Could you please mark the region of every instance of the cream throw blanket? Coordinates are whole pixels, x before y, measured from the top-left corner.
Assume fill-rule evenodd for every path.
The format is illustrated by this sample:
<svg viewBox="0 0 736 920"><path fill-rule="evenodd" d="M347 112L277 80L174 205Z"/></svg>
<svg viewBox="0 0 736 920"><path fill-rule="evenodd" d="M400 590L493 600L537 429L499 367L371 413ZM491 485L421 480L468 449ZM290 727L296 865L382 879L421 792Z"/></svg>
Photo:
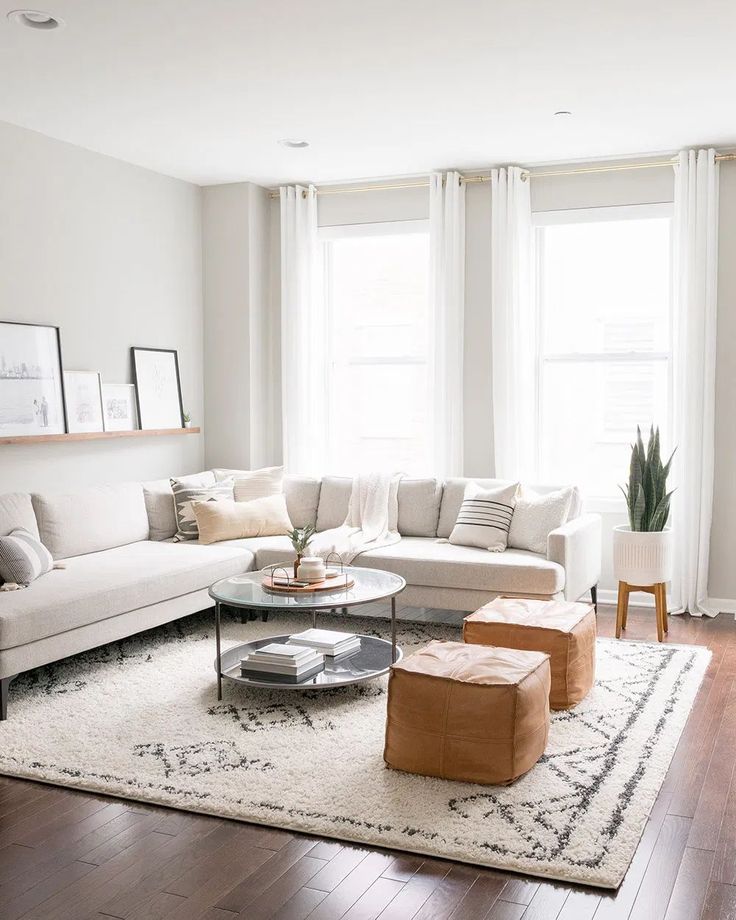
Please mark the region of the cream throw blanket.
<svg viewBox="0 0 736 920"><path fill-rule="evenodd" d="M309 554L325 558L331 553L337 553L345 564L351 564L360 553L399 542L401 538L397 528L398 516L398 487L402 474L369 473L354 477L347 519L342 526L316 534L308 549Z"/></svg>

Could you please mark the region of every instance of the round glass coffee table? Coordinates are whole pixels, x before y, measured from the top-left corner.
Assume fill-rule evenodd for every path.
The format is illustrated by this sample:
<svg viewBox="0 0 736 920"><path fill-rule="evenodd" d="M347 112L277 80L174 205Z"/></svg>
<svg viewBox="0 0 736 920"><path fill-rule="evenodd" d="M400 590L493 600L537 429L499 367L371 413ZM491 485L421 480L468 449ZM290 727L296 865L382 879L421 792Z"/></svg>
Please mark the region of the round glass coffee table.
<svg viewBox="0 0 736 920"><path fill-rule="evenodd" d="M263 586L264 571L252 572L218 581L208 590L215 603L216 653L215 667L218 685L218 700L222 700L222 679L226 678L244 686L278 689L326 689L363 682L387 673L393 663L401 659L402 653L396 642L396 597L407 585L401 576L379 570L346 566L344 570L354 582L350 587L342 587L335 590L295 595L271 592ZM223 652L221 648L221 605L264 612L270 611L299 612L311 614L312 627L316 626L318 613L340 610L345 614L349 608L381 600L391 600L391 640L360 635L361 648L349 655L336 658L325 657L325 669L315 675L297 683L252 679L241 674L240 660L260 646L288 641L288 635L276 635L235 646Z"/></svg>

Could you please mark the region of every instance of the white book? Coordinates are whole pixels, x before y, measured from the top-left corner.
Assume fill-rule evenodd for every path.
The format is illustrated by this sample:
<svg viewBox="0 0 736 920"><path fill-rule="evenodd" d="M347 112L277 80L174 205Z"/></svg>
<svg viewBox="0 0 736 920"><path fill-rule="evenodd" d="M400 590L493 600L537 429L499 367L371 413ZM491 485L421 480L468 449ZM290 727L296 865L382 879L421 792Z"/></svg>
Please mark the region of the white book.
<svg viewBox="0 0 736 920"><path fill-rule="evenodd" d="M256 653L269 656L275 656L293 659L304 655L304 647L287 643L271 643L271 644L257 648Z"/></svg>
<svg viewBox="0 0 736 920"><path fill-rule="evenodd" d="M276 663L290 664L297 665L316 654L320 654L319 650L306 646L301 646L299 655L291 655L271 654L260 649L256 649L250 652L244 657L248 659L256 658L263 661L272 661Z"/></svg>
<svg viewBox="0 0 736 920"><path fill-rule="evenodd" d="M245 659L241 662L241 671L247 672L252 671L262 673L268 673L298 676L317 667L321 667L325 664L323 656L316 656L307 662L296 667L288 665L277 664L270 662L262 662Z"/></svg>
<svg viewBox="0 0 736 920"><path fill-rule="evenodd" d="M357 638L356 634L327 630L316 629L312 628L289 637L289 643L292 645L304 645L323 650L327 648L332 649Z"/></svg>
<svg viewBox="0 0 736 920"><path fill-rule="evenodd" d="M295 663L280 661L269 661L262 658L244 658L240 663L240 667L257 668L264 670L271 668L280 668L285 671L299 671L310 667L314 664L324 663L324 655L315 655Z"/></svg>

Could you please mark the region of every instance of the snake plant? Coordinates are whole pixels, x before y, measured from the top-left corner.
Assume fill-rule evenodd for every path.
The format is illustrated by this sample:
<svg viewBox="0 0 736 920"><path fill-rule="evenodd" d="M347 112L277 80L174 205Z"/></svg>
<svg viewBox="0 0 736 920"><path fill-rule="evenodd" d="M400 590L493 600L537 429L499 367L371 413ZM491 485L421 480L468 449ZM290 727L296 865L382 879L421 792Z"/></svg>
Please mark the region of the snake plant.
<svg viewBox="0 0 736 920"><path fill-rule="evenodd" d="M631 530L637 532L654 532L664 530L669 516L672 491L666 492L666 482L674 453L664 465L660 455L660 431L651 427L646 450L642 438L640 429L637 425L637 437L632 449L628 486L621 487L626 499Z"/></svg>

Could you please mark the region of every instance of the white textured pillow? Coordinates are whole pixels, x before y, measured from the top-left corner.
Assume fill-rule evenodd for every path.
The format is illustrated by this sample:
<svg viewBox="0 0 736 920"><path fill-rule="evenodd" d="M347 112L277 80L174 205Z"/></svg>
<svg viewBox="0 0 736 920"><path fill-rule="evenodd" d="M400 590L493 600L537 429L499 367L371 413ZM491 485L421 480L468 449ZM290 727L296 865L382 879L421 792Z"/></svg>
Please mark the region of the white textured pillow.
<svg viewBox="0 0 736 920"><path fill-rule="evenodd" d="M523 487L517 499L511 523L508 546L546 555L547 551L547 540L550 532L560 527L567 521L575 490L571 487L545 494L539 494Z"/></svg>
<svg viewBox="0 0 736 920"><path fill-rule="evenodd" d="M518 483L496 489L483 489L471 481L466 487L462 504L454 527L449 538L449 543L488 549L492 552L502 552L506 549L511 521L514 509Z"/></svg>
<svg viewBox="0 0 736 920"><path fill-rule="evenodd" d="M245 502L193 502L192 506L196 517L200 543L209 544L225 540L288 534L293 529L289 517L284 496L281 494L268 496Z"/></svg>
<svg viewBox="0 0 736 920"><path fill-rule="evenodd" d="M218 481L234 478L234 497L236 502L244 502L272 495L283 493L283 484L284 466L274 466L251 471L239 470L215 469L214 473Z"/></svg>

